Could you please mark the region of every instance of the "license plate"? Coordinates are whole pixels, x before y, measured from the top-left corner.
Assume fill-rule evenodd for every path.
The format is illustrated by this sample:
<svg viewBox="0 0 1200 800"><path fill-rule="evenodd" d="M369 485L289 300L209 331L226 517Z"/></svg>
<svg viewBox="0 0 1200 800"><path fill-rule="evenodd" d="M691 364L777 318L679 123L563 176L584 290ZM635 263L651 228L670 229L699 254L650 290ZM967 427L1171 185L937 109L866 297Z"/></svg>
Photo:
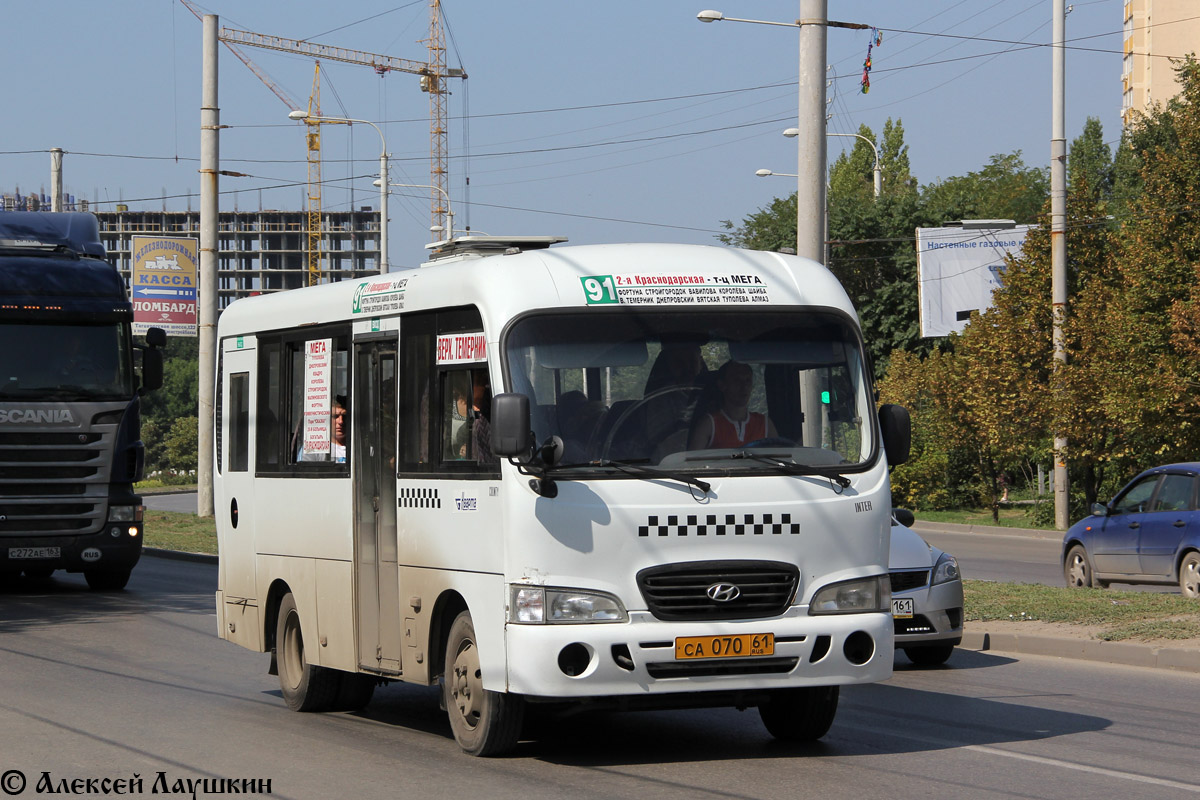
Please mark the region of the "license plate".
<svg viewBox="0 0 1200 800"><path fill-rule="evenodd" d="M44 559L59 558L61 554L61 547L27 547L23 548L8 548L8 558L13 560L24 559Z"/></svg>
<svg viewBox="0 0 1200 800"><path fill-rule="evenodd" d="M892 598L892 609L893 617L897 619L908 619L914 617L914 603L913 598Z"/></svg>
<svg viewBox="0 0 1200 800"><path fill-rule="evenodd" d="M774 633L769 633L731 635L679 637L675 640L675 658L679 660L765 656L774 655Z"/></svg>

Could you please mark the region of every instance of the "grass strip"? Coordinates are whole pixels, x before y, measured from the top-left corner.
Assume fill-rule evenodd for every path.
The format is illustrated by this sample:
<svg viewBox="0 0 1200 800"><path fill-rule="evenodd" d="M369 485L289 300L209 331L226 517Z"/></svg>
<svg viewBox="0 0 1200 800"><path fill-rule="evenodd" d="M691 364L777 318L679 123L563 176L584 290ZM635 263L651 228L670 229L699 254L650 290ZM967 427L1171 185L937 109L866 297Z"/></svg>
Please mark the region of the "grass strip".
<svg viewBox="0 0 1200 800"><path fill-rule="evenodd" d="M144 515L144 546L195 553L218 554L214 517L201 518L191 513L151 510L147 509Z"/></svg>
<svg viewBox="0 0 1200 800"><path fill-rule="evenodd" d="M1035 621L1100 627L1095 638L1108 641L1142 641L1152 639L1200 639L1200 601L1173 594L1095 589L1072 589L1031 584L988 582L964 580L965 616L968 622L1004 621L1009 622Z"/></svg>

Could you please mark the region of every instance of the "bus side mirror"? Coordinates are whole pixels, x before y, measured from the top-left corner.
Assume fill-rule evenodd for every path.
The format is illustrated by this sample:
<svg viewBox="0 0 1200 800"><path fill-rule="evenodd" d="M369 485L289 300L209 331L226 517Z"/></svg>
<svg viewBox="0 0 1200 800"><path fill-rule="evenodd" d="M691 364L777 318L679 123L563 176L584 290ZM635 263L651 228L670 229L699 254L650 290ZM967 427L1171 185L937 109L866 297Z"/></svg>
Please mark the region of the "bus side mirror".
<svg viewBox="0 0 1200 800"><path fill-rule="evenodd" d="M880 407L878 416L880 421L884 446L889 464L893 466L905 463L909 459L911 444L911 424L909 412L905 407L894 404L885 404Z"/></svg>
<svg viewBox="0 0 1200 800"><path fill-rule="evenodd" d="M491 403L490 445L494 454L504 457L521 457L529 455L532 445L532 437L530 429L530 409L529 398L524 394L503 393L493 396Z"/></svg>
<svg viewBox="0 0 1200 800"><path fill-rule="evenodd" d="M915 514L911 510L902 508L893 508L893 519L898 523L906 527L912 527L915 522Z"/></svg>

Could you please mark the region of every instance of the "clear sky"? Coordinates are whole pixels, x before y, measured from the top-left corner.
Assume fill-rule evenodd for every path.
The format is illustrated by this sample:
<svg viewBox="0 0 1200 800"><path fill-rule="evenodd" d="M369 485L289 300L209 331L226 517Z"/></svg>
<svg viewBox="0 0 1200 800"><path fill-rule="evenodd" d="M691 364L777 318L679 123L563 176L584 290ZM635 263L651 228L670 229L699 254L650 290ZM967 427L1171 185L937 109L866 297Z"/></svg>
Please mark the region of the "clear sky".
<svg viewBox="0 0 1200 800"><path fill-rule="evenodd" d="M790 178L754 176L758 168L795 173L795 143L780 134L797 118L798 29L728 22L702 24L695 15L707 8L735 17L791 22L799 15L799 0L519 0L444 0L449 66L467 70L448 100L450 187L456 227L489 234L564 235L574 244L626 241L714 242L723 220L737 221L795 189ZM51 146L65 149L65 190L110 211L118 201L143 209L198 209L201 24L178 0L57 1L6 5L2 33L6 127L0 151L0 192L49 190ZM1020 151L1028 166L1045 166L1050 154L1050 49L1052 0L829 0L829 18L879 27L869 94L859 92L870 32L829 29L829 132L852 133L865 123L878 134L889 117L903 121L913 172L921 183L979 170L993 154ZM288 107L224 47L220 50L221 167L254 177L221 179L221 209L303 208L306 173L304 125L287 120ZM228 27L424 61L428 1L356 0L352 2L209 0L195 4ZM368 67L323 62L322 112L380 123L392 158L392 182L429 184L429 100L409 73L376 74ZM1122 0L1076 1L1067 21L1067 139L1078 137L1088 116L1098 117L1111 144L1119 139ZM378 205L379 136L369 126L323 126L324 206L336 210ZM393 269L424 261L430 225L428 190L401 188L392 196L389 233ZM245 54L303 107L312 89L313 61L304 57L245 47ZM855 139L830 138L830 161Z"/></svg>

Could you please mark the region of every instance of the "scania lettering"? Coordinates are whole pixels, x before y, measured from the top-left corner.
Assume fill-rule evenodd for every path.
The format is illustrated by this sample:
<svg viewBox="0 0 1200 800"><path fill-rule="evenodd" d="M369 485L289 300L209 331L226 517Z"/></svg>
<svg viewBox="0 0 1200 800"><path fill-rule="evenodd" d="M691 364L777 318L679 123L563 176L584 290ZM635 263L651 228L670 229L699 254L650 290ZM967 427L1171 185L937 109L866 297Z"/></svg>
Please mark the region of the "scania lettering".
<svg viewBox="0 0 1200 800"><path fill-rule="evenodd" d="M362 708L382 681L439 686L455 739L467 753L490 756L518 746L525 709L540 704L582 709L756 707L769 732L784 740L811 741L824 735L835 718L840 686L881 681L892 675L893 643L888 557L891 510L888 465L908 458L908 413L896 406L876 407L857 316L840 284L822 265L792 255L663 243L551 248L562 239L463 237L439 246L430 262L393 282L350 281L237 300L220 317L214 476L220 560L216 605L220 637L271 657L287 706L302 711ZM381 284L392 296L385 308L364 301ZM714 290L709 294L646 291L678 285ZM737 304L752 288L761 302Z"/></svg>
<svg viewBox="0 0 1200 800"><path fill-rule="evenodd" d="M161 385L163 331L150 328L146 347L135 347L130 333L133 312L124 282L115 267L106 262L95 216L81 213L0 212L0 409L0 583L23 573L28 578L45 578L58 569L82 573L93 590L116 590L125 586L142 549L142 505L132 486L142 473L143 447L140 437L140 393ZM142 350L141 388L136 385L134 350Z"/></svg>

